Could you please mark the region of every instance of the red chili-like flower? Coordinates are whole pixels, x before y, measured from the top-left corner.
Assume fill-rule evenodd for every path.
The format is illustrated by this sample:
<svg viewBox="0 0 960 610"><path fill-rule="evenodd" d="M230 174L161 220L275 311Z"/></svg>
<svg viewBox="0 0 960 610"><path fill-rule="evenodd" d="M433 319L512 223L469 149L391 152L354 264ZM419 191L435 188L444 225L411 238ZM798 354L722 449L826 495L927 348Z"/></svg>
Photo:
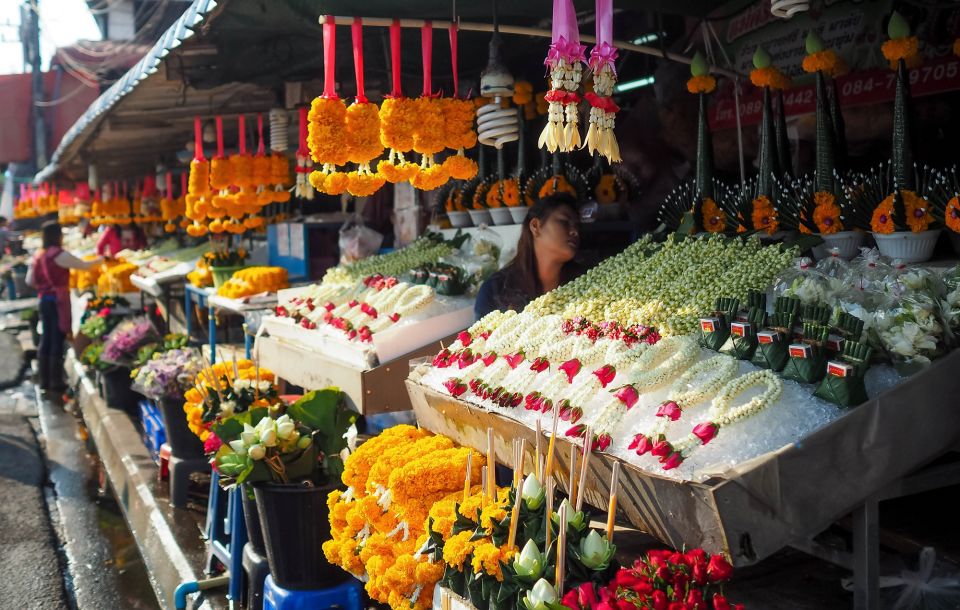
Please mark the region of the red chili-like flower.
<svg viewBox="0 0 960 610"><path fill-rule="evenodd" d="M537 357L531 364L530 369L538 373L548 369L549 367L549 362L546 358L542 357Z"/></svg>
<svg viewBox="0 0 960 610"><path fill-rule="evenodd" d="M334 303L332 302L328 302L323 306L328 312L332 311L336 307Z"/></svg>
<svg viewBox="0 0 960 610"><path fill-rule="evenodd" d="M625 385L615 392L614 396L620 400L625 406L628 411L630 409L635 405L639 398L639 394L635 387L629 385Z"/></svg>
<svg viewBox="0 0 960 610"><path fill-rule="evenodd" d="M569 399L563 399L559 404L559 409L558 414L560 419L564 421L569 421L572 409Z"/></svg>
<svg viewBox="0 0 960 610"><path fill-rule="evenodd" d="M541 402L540 411L543 413L547 413L552 411L554 407L553 401L549 399L544 397Z"/></svg>
<svg viewBox="0 0 960 610"><path fill-rule="evenodd" d="M569 383L573 384L573 379L578 375L582 368L582 364L578 359L574 358L563 363L558 369L562 371L566 374Z"/></svg>
<svg viewBox="0 0 960 610"><path fill-rule="evenodd" d="M672 446L668 441L664 440L660 440L655 443L651 449L651 454L656 457L665 458L670 455L673 451Z"/></svg>
<svg viewBox="0 0 960 610"><path fill-rule="evenodd" d="M352 300L348 302L348 306L349 308L353 308L357 306L359 302L355 299Z"/></svg>
<svg viewBox="0 0 960 610"><path fill-rule="evenodd" d="M714 438L716 437L719 431L719 426L712 422L703 422L694 427L693 434L699 438L704 445L710 442Z"/></svg>
<svg viewBox="0 0 960 610"><path fill-rule="evenodd" d="M497 356L494 352L491 351L482 357L482 360L485 366L488 367L496 360Z"/></svg>
<svg viewBox="0 0 960 610"><path fill-rule="evenodd" d="M678 420L682 414L682 408L674 401L666 401L660 405L656 413L656 416L661 417L666 417L673 421Z"/></svg>
<svg viewBox="0 0 960 610"><path fill-rule="evenodd" d="M616 375L616 370L614 366L610 365L604 365L592 372L600 382L602 387L606 387L613 380Z"/></svg>
<svg viewBox="0 0 960 610"><path fill-rule="evenodd" d="M525 357L522 351L511 355L504 356L504 358L512 369L515 369L525 358Z"/></svg>
<svg viewBox="0 0 960 610"><path fill-rule="evenodd" d="M278 316L283 317L287 317L289 316L289 312L284 306L278 305L275 309L275 314Z"/></svg>
<svg viewBox="0 0 960 610"><path fill-rule="evenodd" d="M583 437L586 427L585 425L579 424L573 426L567 430L568 431L564 434L568 437Z"/></svg>
<svg viewBox="0 0 960 610"><path fill-rule="evenodd" d="M451 354L447 348L443 348L435 357L432 363L434 367L439 368L445 368L450 366L449 358Z"/></svg>
<svg viewBox="0 0 960 610"><path fill-rule="evenodd" d="M725 597L719 593L715 593L712 600L714 610L731 610L731 606Z"/></svg>
<svg viewBox="0 0 960 610"><path fill-rule="evenodd" d="M670 470L675 468L681 465L685 458L678 452L674 452L665 458L661 458L663 470Z"/></svg>
<svg viewBox="0 0 960 610"><path fill-rule="evenodd" d="M398 313L393 313L389 315L388 316L388 317L391 321L395 323L400 319L401 315Z"/></svg>
<svg viewBox="0 0 960 610"><path fill-rule="evenodd" d="M455 397L458 397L467 391L467 386L459 378L451 378L443 382L444 387Z"/></svg>
<svg viewBox="0 0 960 610"><path fill-rule="evenodd" d="M570 418L569 420L572 424L577 422L583 417L583 412L582 408L578 407L573 407L570 412Z"/></svg>
<svg viewBox="0 0 960 610"><path fill-rule="evenodd" d="M729 562L721 555L712 555L708 564L707 571L709 579L714 583L729 580L732 576L733 572L733 568Z"/></svg>
<svg viewBox="0 0 960 610"><path fill-rule="evenodd" d="M608 433L603 433L596 436L592 444L593 450L603 452L609 447L612 441L612 436Z"/></svg>
<svg viewBox="0 0 960 610"><path fill-rule="evenodd" d="M468 331L461 331L457 336L457 340L459 340L462 346L466 347L469 346L472 341L472 337Z"/></svg>
<svg viewBox="0 0 960 610"><path fill-rule="evenodd" d="M467 349L462 351L459 355L458 359L458 365L460 369L462 369L474 363L476 359L476 355L469 349Z"/></svg>

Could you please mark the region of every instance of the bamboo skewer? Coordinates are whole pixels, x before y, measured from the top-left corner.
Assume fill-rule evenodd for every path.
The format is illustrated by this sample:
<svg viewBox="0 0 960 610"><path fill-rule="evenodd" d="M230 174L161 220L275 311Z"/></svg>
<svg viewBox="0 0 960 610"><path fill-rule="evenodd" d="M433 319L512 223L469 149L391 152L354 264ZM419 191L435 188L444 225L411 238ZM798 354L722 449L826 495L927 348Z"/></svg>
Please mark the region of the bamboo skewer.
<svg viewBox="0 0 960 610"><path fill-rule="evenodd" d="M552 475L553 469L555 445L559 416L559 402L554 406L553 413L553 418L551 436L548 444L546 464L545 477L548 477Z"/></svg>
<svg viewBox="0 0 960 610"><path fill-rule="evenodd" d="M510 526L508 538L508 549L514 549L517 533L520 507L522 500L519 486L516 482L516 477L515 475L514 496L514 503L512 508ZM515 450L514 455L514 473L518 472L518 457L519 453Z"/></svg>
<svg viewBox="0 0 960 610"><path fill-rule="evenodd" d="M577 448L575 445L571 445L570 450L568 480L568 497L571 503L576 496L576 475L577 453Z"/></svg>
<svg viewBox="0 0 960 610"><path fill-rule="evenodd" d="M620 49L653 56L689 65L693 58L655 48L623 41L613 41L613 46ZM552 30L546 29L501 24L497 24L496 28L503 34L530 36L545 38L552 38ZM413 19L398 19L401 28L421 28L428 23L435 29L450 29L452 23L448 21ZM488 32L494 32L494 24L474 22L466 22L457 20L457 29L461 31ZM389 27L396 21L391 18L361 17L361 25L371 27ZM329 17L336 23L346 25L354 22L355 17L349 16L337 16L331 17L320 15L319 24L324 25ZM710 72L734 78L740 76L735 72L710 65ZM580 39L583 44L596 44L596 37L581 34Z"/></svg>
<svg viewBox="0 0 960 610"><path fill-rule="evenodd" d="M562 596L565 573L566 528L567 511L569 504L564 502L560 508L558 517L559 521L559 528L557 540L557 556L555 582L555 586L558 596Z"/></svg>
<svg viewBox="0 0 960 610"><path fill-rule="evenodd" d="M584 438L580 479L581 483L579 491L576 498L576 509L578 512L582 510L583 499L585 488L584 482L589 472L588 465L591 454L590 448L591 430L589 426L585 429L585 434Z"/></svg>
<svg viewBox="0 0 960 610"><path fill-rule="evenodd" d="M614 531L614 525L617 503L617 492L620 467L619 461L614 461L611 477L610 494L608 509L607 526L607 540L612 543Z"/></svg>
<svg viewBox="0 0 960 610"><path fill-rule="evenodd" d="M487 493L491 500L496 501L496 462L494 444L494 433L492 427L487 427L487 465L488 471L487 484Z"/></svg>
<svg viewBox="0 0 960 610"><path fill-rule="evenodd" d="M524 468L525 448L526 440L521 438L518 443L518 459L516 468L517 468L518 485L522 486L524 479Z"/></svg>
<svg viewBox="0 0 960 610"><path fill-rule="evenodd" d="M543 475L542 466L540 460L541 456L542 430L541 422L538 416L536 423L535 453L534 466L537 477L542 483L545 479Z"/></svg>
<svg viewBox="0 0 960 610"><path fill-rule="evenodd" d="M467 454L466 469L463 494L463 503L466 503L470 495L472 472L472 459L473 451Z"/></svg>
<svg viewBox="0 0 960 610"><path fill-rule="evenodd" d="M546 514L545 537L545 552L548 552L552 537L552 521L554 498L554 488L555 484L552 477L548 477L546 481Z"/></svg>
<svg viewBox="0 0 960 610"><path fill-rule="evenodd" d="M486 465L481 468L481 485L483 492L483 502L480 504L483 506L488 497L487 493L488 485L487 486L488 478L488 468Z"/></svg>

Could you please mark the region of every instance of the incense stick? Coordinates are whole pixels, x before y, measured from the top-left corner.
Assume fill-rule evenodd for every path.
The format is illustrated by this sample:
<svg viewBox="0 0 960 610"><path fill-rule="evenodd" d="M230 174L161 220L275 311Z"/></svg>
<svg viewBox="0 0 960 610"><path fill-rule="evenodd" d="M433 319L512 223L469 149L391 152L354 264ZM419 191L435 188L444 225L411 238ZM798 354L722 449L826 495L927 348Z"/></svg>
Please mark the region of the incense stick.
<svg viewBox="0 0 960 610"><path fill-rule="evenodd" d="M591 437L592 432L589 426L585 430L585 434L583 443L582 458L580 481L580 487L576 499L576 509L578 512L582 510L583 498L586 487L585 483L589 470L588 465L592 452L590 451Z"/></svg>
<svg viewBox="0 0 960 610"><path fill-rule="evenodd" d="M620 461L614 461L611 478L609 503L608 507L607 530L607 535L608 541L613 542L614 526L617 502L617 491L620 468Z"/></svg>
<svg viewBox="0 0 960 610"><path fill-rule="evenodd" d="M559 523L559 528L557 540L557 555L555 582L555 586L558 596L562 596L565 573L566 528L567 509L570 504L566 503L561 505L558 517Z"/></svg>
<svg viewBox="0 0 960 610"><path fill-rule="evenodd" d="M554 407L553 412L553 419L551 435L548 445L545 476L547 477L551 476L553 470L555 443L557 433L559 406L559 402L557 402Z"/></svg>
<svg viewBox="0 0 960 610"><path fill-rule="evenodd" d="M535 455L534 458L534 466L537 478L542 482L546 479L543 476L542 467L540 461L542 445L542 426L539 416L536 422Z"/></svg>
<svg viewBox="0 0 960 610"><path fill-rule="evenodd" d="M524 478L524 470L525 448L526 443L525 439L521 438L518 444L518 452L517 473L519 483L518 484L522 486Z"/></svg>
<svg viewBox="0 0 960 610"><path fill-rule="evenodd" d="M494 446L494 435L492 427L487 427L487 465L488 469L487 488L487 493L492 500L496 502L496 462Z"/></svg>
<svg viewBox="0 0 960 610"><path fill-rule="evenodd" d="M577 448L575 445L571 445L570 449L568 479L568 497L572 503L576 495L576 474L577 452Z"/></svg>
<svg viewBox="0 0 960 610"><path fill-rule="evenodd" d="M517 477L515 473L514 495L514 502L511 513L511 517L507 549L514 549L516 539L518 524L520 507L522 500L519 486L517 483ZM515 442L514 460L513 467L516 474L518 471L519 452L517 451L518 447Z"/></svg>
<svg viewBox="0 0 960 610"><path fill-rule="evenodd" d="M552 477L548 477L546 483L546 515L545 538L545 552L548 552L550 546L552 535L552 520L554 497L554 481Z"/></svg>
<svg viewBox="0 0 960 610"><path fill-rule="evenodd" d="M481 485L483 493L482 495L483 501L481 502L481 506L484 504L487 498L487 493L488 485L487 487L488 475L488 468L485 464L481 469Z"/></svg>
<svg viewBox="0 0 960 610"><path fill-rule="evenodd" d="M463 503L466 503L468 499L470 494L472 471L472 459L473 451L467 454L466 469L464 485L463 498Z"/></svg>

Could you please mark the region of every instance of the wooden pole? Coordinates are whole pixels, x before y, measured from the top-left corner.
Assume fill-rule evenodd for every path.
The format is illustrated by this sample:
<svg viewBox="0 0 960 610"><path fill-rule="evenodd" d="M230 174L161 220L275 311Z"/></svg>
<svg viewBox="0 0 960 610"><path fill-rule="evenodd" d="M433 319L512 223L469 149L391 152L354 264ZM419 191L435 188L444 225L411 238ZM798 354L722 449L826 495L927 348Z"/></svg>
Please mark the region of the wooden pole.
<svg viewBox="0 0 960 610"><path fill-rule="evenodd" d="M540 460L541 456L542 442L542 427L540 418L538 417L536 421L535 455L534 458L534 466L537 477L541 482L545 481L543 474Z"/></svg>
<svg viewBox="0 0 960 610"><path fill-rule="evenodd" d="M472 458L473 452L471 451L467 457L465 479L464 483L463 498L463 503L466 503L468 499L470 494L472 471Z"/></svg>
<svg viewBox="0 0 960 610"><path fill-rule="evenodd" d="M580 479L581 483L579 491L576 498L576 509L578 512L582 510L583 499L585 488L584 482L589 472L588 465L591 454L590 448L591 444L591 436L592 432L589 426L585 430L585 434L583 444L583 449Z"/></svg>
<svg viewBox="0 0 960 610"><path fill-rule="evenodd" d="M556 564L555 585L558 596L562 596L563 586L565 571L566 528L567 510L570 503L563 503L560 508L558 517L559 523L559 529L557 541L557 560Z"/></svg>
<svg viewBox="0 0 960 610"><path fill-rule="evenodd" d="M692 58L675 53L624 41L613 41L613 46L621 50L639 53L686 64L692 64ZM552 39L552 31L548 29L499 24L498 29L501 34L529 36ZM398 19L400 27L418 29L429 23L435 29L450 29L451 21L446 21L415 19ZM494 32L494 25L489 23L457 21L458 31ZM391 18L361 17L361 25L371 27L390 27L395 21ZM735 72L715 66L710 66L708 71L735 79L739 75ZM338 24L348 25L354 22L355 16L335 16L331 18ZM588 35L580 35L580 41L585 44L596 44L596 38ZM324 25L329 17L322 14L319 18L319 24Z"/></svg>
<svg viewBox="0 0 960 610"><path fill-rule="evenodd" d="M547 477L552 476L553 469L555 445L559 416L559 402L557 402L554 407L553 412L553 418L551 436L548 444L545 475Z"/></svg>
<svg viewBox="0 0 960 610"><path fill-rule="evenodd" d="M607 530L607 538L610 543L613 539L615 518L617 503L617 493L620 465L620 461L614 461L611 478L610 495L608 507Z"/></svg>
<svg viewBox="0 0 960 610"><path fill-rule="evenodd" d="M546 484L546 514L545 537L545 552L548 552L552 536L552 525L551 525L553 510L554 486L554 481L552 477L548 477Z"/></svg>
<svg viewBox="0 0 960 610"><path fill-rule="evenodd" d="M488 427L487 430L487 482L487 491L488 495L492 501L496 501L496 463L494 443L494 432L492 427Z"/></svg>

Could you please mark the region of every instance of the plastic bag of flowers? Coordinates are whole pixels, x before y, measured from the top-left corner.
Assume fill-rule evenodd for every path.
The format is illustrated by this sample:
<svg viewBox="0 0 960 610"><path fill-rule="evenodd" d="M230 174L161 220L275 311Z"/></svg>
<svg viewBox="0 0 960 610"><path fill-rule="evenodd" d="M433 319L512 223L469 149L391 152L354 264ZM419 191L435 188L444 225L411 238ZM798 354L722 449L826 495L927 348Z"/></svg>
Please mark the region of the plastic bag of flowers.
<svg viewBox="0 0 960 610"><path fill-rule="evenodd" d="M222 418L211 427L222 443L215 456L216 466L220 474L220 483L225 489L244 483L288 483L321 486L339 477L343 470L343 462L339 454L346 446L344 435L350 426L356 423L359 415L344 406L340 389L330 388L311 392L283 410L256 406L246 411Z"/></svg>
<svg viewBox="0 0 960 610"><path fill-rule="evenodd" d="M193 386L196 377L203 368L199 352L193 348L178 348L157 354L137 369L134 373L133 389L147 397L157 401L167 398L182 396L185 391Z"/></svg>
<svg viewBox="0 0 960 610"><path fill-rule="evenodd" d="M135 360L139 349L149 343L156 342L159 338L158 334L151 321L144 316L124 321L117 325L105 338L102 361L119 366L130 367Z"/></svg>

